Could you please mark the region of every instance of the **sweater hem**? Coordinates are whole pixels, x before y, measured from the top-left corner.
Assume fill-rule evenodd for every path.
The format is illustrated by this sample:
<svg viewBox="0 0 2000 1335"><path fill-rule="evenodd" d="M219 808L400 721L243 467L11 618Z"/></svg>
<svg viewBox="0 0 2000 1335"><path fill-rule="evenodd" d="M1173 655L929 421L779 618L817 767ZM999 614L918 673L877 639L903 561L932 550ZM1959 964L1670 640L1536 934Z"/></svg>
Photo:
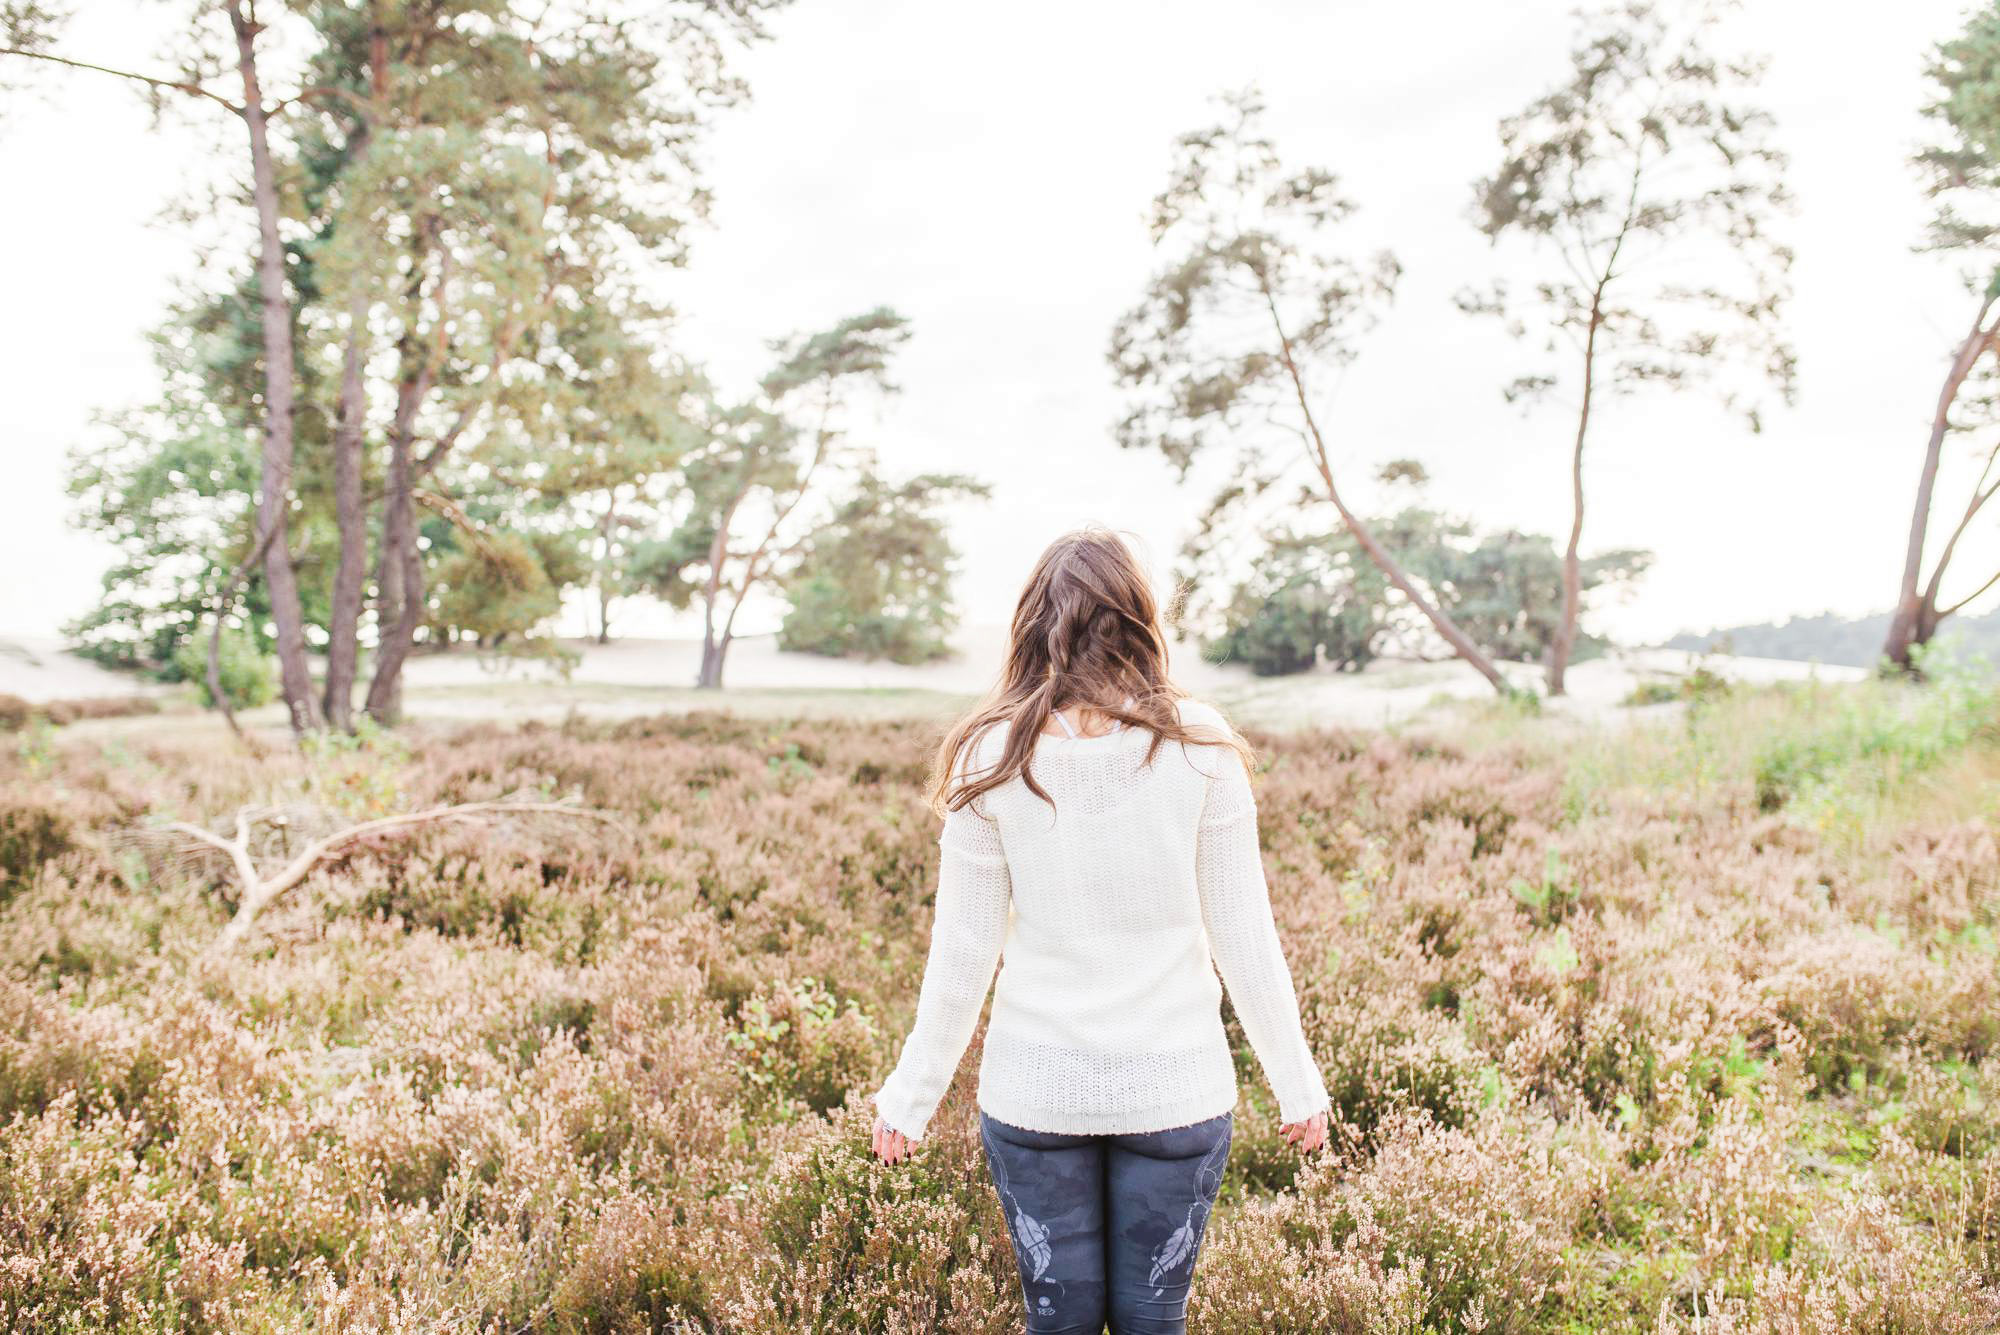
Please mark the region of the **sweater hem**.
<svg viewBox="0 0 2000 1335"><path fill-rule="evenodd" d="M1187 1096L1144 1109L1095 1111L1055 1110L1028 1103L1015 1103L982 1087L976 1098L978 1109L993 1119L1024 1130L1063 1135L1098 1135L1141 1134L1169 1130L1204 1122L1233 1111L1240 1098L1234 1085L1224 1095L1214 1091Z"/></svg>

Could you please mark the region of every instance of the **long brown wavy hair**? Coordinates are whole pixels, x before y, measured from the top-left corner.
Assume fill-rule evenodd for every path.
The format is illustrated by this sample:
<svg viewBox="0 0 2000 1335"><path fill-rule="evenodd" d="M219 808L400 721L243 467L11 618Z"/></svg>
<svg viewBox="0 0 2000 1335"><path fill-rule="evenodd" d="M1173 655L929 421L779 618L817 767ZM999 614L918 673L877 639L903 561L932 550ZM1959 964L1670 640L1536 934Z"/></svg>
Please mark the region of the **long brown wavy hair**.
<svg viewBox="0 0 2000 1335"><path fill-rule="evenodd" d="M1036 780L1028 763L1053 710L1079 706L1152 734L1145 761L1150 765L1163 742L1232 746L1249 769L1254 759L1248 745L1231 730L1181 724L1176 703L1188 694L1169 680L1167 644L1156 601L1146 576L1126 544L1112 531L1088 527L1057 538L1040 556L1020 596L1012 622L1006 659L999 681L985 700L952 727L938 748L929 801L939 815L958 809L1019 774L1029 790L1053 806L1053 800ZM968 774L963 763L980 737L997 725L1010 725L997 765Z"/></svg>

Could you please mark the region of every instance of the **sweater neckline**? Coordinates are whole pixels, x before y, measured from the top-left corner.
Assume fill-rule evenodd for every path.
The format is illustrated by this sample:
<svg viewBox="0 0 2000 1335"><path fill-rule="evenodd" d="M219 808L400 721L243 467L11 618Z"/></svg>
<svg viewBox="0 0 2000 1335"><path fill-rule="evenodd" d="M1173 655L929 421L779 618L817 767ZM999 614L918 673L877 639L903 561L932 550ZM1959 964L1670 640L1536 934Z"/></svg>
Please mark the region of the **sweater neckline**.
<svg viewBox="0 0 2000 1335"><path fill-rule="evenodd" d="M1064 731L1054 734L1037 731L1037 742L1055 742L1065 744L1080 744L1103 741L1137 731L1146 731L1129 727L1120 722L1114 722L1113 726L1104 733L1093 735L1078 734L1070 730L1061 716L1052 714L1053 718ZM1128 696L1124 701L1124 708L1132 708L1132 699Z"/></svg>
<svg viewBox="0 0 2000 1335"><path fill-rule="evenodd" d="M1067 747L1084 746L1112 741L1134 734L1143 734L1147 730L1130 727L1119 727L1097 735L1066 736L1059 734L1037 733L1037 744L1053 744Z"/></svg>

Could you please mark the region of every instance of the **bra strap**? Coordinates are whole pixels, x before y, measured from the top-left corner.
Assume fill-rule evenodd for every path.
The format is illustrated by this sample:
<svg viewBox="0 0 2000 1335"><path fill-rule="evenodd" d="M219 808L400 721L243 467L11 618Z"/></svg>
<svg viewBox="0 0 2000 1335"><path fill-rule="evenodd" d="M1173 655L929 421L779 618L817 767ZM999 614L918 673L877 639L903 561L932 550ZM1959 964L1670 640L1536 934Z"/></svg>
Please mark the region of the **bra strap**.
<svg viewBox="0 0 2000 1335"><path fill-rule="evenodd" d="M1077 738L1079 734L1060 710L1051 709L1051 715L1063 730L1066 736L1071 739ZM1125 726L1122 720L1114 719L1108 732L1116 732L1122 730ZM1132 706L1132 699L1128 696L1124 703L1124 707L1128 709Z"/></svg>

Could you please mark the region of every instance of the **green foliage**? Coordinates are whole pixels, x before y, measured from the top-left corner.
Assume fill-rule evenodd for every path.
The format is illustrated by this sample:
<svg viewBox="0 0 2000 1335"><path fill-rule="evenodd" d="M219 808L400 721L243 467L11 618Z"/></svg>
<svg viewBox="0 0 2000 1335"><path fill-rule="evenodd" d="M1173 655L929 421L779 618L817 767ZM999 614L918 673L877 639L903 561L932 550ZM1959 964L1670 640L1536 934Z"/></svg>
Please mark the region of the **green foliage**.
<svg viewBox="0 0 2000 1335"><path fill-rule="evenodd" d="M684 524L664 538L639 540L633 543L625 558L621 581L626 587L649 595L676 609L685 609L699 593L699 586L693 578L691 569L708 549L712 534L705 535Z"/></svg>
<svg viewBox="0 0 2000 1335"><path fill-rule="evenodd" d="M795 335L772 345L779 361L760 382L761 393L771 404L783 404L802 395L826 404L827 396L836 386L868 384L887 394L897 389L888 376L891 361L910 336L908 321L889 308L879 307L841 320L829 328L809 335Z"/></svg>
<svg viewBox="0 0 2000 1335"><path fill-rule="evenodd" d="M1678 682L1671 680L1650 679L1636 683L1619 702L1626 707L1639 707L1678 702L1682 697L1682 688Z"/></svg>
<svg viewBox="0 0 2000 1335"><path fill-rule="evenodd" d="M815 767L797 742L787 742L782 752L767 757L767 770L773 779L788 791L797 781L811 777L815 771Z"/></svg>
<svg viewBox="0 0 2000 1335"><path fill-rule="evenodd" d="M1570 878L1558 849L1550 848L1545 855L1545 869L1538 883L1531 883L1524 878L1516 878L1508 888L1516 901L1526 909L1531 920L1540 925L1550 925L1560 922L1577 900L1579 890Z"/></svg>
<svg viewBox="0 0 2000 1335"><path fill-rule="evenodd" d="M1698 632L1683 632L1664 642L1663 647L1700 652L1712 652L1871 668L1879 667L1890 614L1884 612L1850 618L1828 613ZM1958 654L2000 658L2000 611L1979 614L1955 614L1935 638L1938 643L1951 643Z"/></svg>
<svg viewBox="0 0 2000 1335"><path fill-rule="evenodd" d="M951 581L957 555L940 508L949 501L991 495L988 486L961 475L924 475L892 487L871 471L863 476L853 493L811 537L801 564L786 586L791 606L778 635L783 650L910 663L927 662L949 653L948 637L958 621L951 599Z"/></svg>
<svg viewBox="0 0 2000 1335"><path fill-rule="evenodd" d="M310 788L317 799L354 821L379 818L402 808L404 804L403 771L412 757L408 745L364 714L350 734L326 729L302 736L299 747L311 770Z"/></svg>
<svg viewBox="0 0 2000 1335"><path fill-rule="evenodd" d="M482 535L451 552L437 563L431 582L435 605L433 616L438 625L469 633L483 644L498 644L525 637L560 610L560 588L550 575L538 546L519 534L502 532Z"/></svg>
<svg viewBox="0 0 2000 1335"><path fill-rule="evenodd" d="M1136 306L1114 326L1109 355L1119 383L1131 396L1115 434L1122 447L1157 450L1185 476L1196 456L1218 441L1234 441L1240 453L1224 497L1262 498L1305 470L1294 503L1330 502L1364 554L1394 583L1440 639L1497 687L1505 685L1497 668L1446 612L1431 603L1341 493L1340 470L1313 401L1321 377L1353 363L1362 337L1392 301L1402 269L1388 250L1359 261L1344 253L1335 231L1355 208L1324 167L1288 168L1263 124L1264 104L1254 88L1224 98L1221 122L1179 137L1167 186L1154 199L1150 236L1168 258ZM1266 660L1302 662L1304 641L1321 641L1310 607L1280 637L1290 648ZM1273 450L1265 427L1289 425L1303 450ZM1420 479L1423 470L1404 461L1386 480Z"/></svg>
<svg viewBox="0 0 2000 1335"><path fill-rule="evenodd" d="M1681 675L1638 681L1619 703L1627 707L1640 707L1684 701L1694 705L1709 703L1726 696L1732 688L1729 680L1705 665L1697 665L1691 672Z"/></svg>
<svg viewBox="0 0 2000 1335"><path fill-rule="evenodd" d="M0 0L0 45L25 53L42 54L53 46L69 16L68 11L33 0ZM19 74L22 62L8 62L8 74ZM8 84L0 81L0 90L7 89Z"/></svg>
<svg viewBox="0 0 2000 1335"><path fill-rule="evenodd" d="M1500 123L1501 160L1494 173L1475 184L1474 219L1496 243L1518 238L1543 258L1540 269L1518 297L1505 283L1458 298L1467 312L1501 317L1514 335L1539 351L1584 353L1568 370L1544 362L1507 386L1508 399L1538 399L1560 386L1588 410L1587 392L1630 393L1649 386L1679 387L1741 371L1718 391L1724 404L1760 426L1759 392L1767 382L1789 403L1795 392L1795 358L1780 326L1792 256L1777 227L1793 203L1784 183L1786 156L1773 144L1774 118L1752 99L1764 66L1760 58L1717 51L1715 41L1727 4L1717 0L1670 6L1635 0L1581 13L1569 71L1559 85ZM1692 284L1663 261L1698 256L1703 278Z"/></svg>
<svg viewBox="0 0 2000 1335"><path fill-rule="evenodd" d="M762 525L763 542L732 532L732 524L750 531L750 500L759 499L771 513L788 510L810 483L809 461L799 456L797 432L776 414L755 404L726 405L709 400L699 405L694 421L701 435L682 462L681 517L664 536L635 543L626 571L627 581L673 607L683 609L748 569L761 548L767 549L775 524Z"/></svg>
<svg viewBox="0 0 2000 1335"><path fill-rule="evenodd" d="M1496 657L1514 661L1541 661L1548 653L1560 628L1562 606L1561 557L1549 537L1508 530L1482 536L1470 548L1446 540L1407 550L1406 563L1435 590L1438 603L1481 646ZM1634 582L1650 565L1650 553L1630 550L1604 553L1580 562L1584 593ZM1579 637L1577 658L1601 652L1603 642L1591 636Z"/></svg>
<svg viewBox="0 0 2000 1335"><path fill-rule="evenodd" d="M1212 659L1245 662L1261 676L1300 672L1322 662L1345 671L1363 667L1395 639L1421 636L1423 625L1346 528L1311 537L1282 527L1263 535L1247 577L1236 581L1214 614L1223 629L1207 646ZM1414 504L1368 525L1436 604L1495 658L1534 662L1545 656L1561 623L1561 560L1550 539L1511 530L1475 538L1469 523ZM1221 541L1225 517L1251 499L1248 490L1238 485L1217 496L1200 530L1183 550L1184 576L1196 596L1220 577L1233 550ZM1608 553L1581 564L1586 592L1637 579L1651 559L1646 552Z"/></svg>
<svg viewBox="0 0 2000 1335"><path fill-rule="evenodd" d="M236 380L253 354L239 340L256 337L231 316L234 299L207 301L192 297L171 313L150 344L162 381L162 398L154 405L103 420L98 439L70 454L68 483L77 526L110 542L119 554L103 577L100 602L66 629L83 655L111 666L166 669L171 678L177 650L200 630L222 581L250 550L257 458ZM245 585L246 622L262 640L269 613L259 574Z"/></svg>
<svg viewBox="0 0 2000 1335"><path fill-rule="evenodd" d="M891 309L875 308L812 335L798 335L772 344L777 361L748 402L728 404L707 400L698 412L698 439L684 460L678 523L663 537L635 545L626 579L678 608L700 599L705 609L705 650L700 685L718 687L737 612L759 585L793 579L826 516L813 512L829 478L867 472L870 459L847 438L846 420L860 395L894 393L887 371L893 356L910 338L909 322ZM919 512L924 492L940 489L936 478L911 483Z"/></svg>
<svg viewBox="0 0 2000 1335"><path fill-rule="evenodd" d="M1121 447L1158 450L1183 473L1210 444L1233 437L1240 422L1293 419L1297 407L1290 369L1338 367L1353 360L1359 335L1373 325L1392 296L1401 268L1388 251L1360 261L1340 254L1332 232L1355 211L1332 172L1318 166L1288 171L1263 127L1264 103L1253 89L1223 98L1221 122L1179 137L1167 188L1155 199L1149 228L1156 247L1168 248L1170 259L1152 278L1139 305L1121 319L1112 335L1109 357L1120 383L1133 391L1133 404L1115 429Z"/></svg>
<svg viewBox="0 0 2000 1335"><path fill-rule="evenodd" d="M1756 751L1753 768L1757 805L1768 812L1787 808L1801 818L1821 824L1850 821L1857 813L1857 805L1961 752L1973 739L1992 733L2000 708L1991 674L1982 662L1957 659L1947 652L1933 650L1920 655L1919 664L1929 679L1923 686L1898 688L1888 683L1874 692L1846 693L1805 716L1805 725L1770 736Z"/></svg>
<svg viewBox="0 0 2000 1335"><path fill-rule="evenodd" d="M1928 176L1928 190L1937 203L1928 241L1933 249L1971 252L1973 288L1990 291L1995 281L1991 248L2000 227L1991 205L1993 192L2000 189L2000 9L1988 5L1973 9L1962 32L1940 44L1927 71L1939 94L1924 112L1941 133L1941 141L1920 149L1915 160Z"/></svg>
<svg viewBox="0 0 2000 1335"><path fill-rule="evenodd" d="M534 393L501 401L521 429L518 441L504 437L489 451L497 463L491 523L537 523L529 535L556 590L595 585L602 635L608 637L611 607L619 596L644 590L629 570L636 540L659 523L674 489L682 456L699 438L690 414L704 387L687 367L660 361L650 347L667 336L662 318L644 306L595 303L561 313L553 322L551 360L564 370ZM532 486L532 502L522 505L522 485Z"/></svg>
<svg viewBox="0 0 2000 1335"><path fill-rule="evenodd" d="M19 890L31 884L45 863L75 848L81 834L70 806L34 791L0 790L0 903L10 898Z"/></svg>
<svg viewBox="0 0 2000 1335"><path fill-rule="evenodd" d="M218 673L223 693L233 710L253 708L277 698L277 660L246 631L230 626L222 634L218 658ZM213 709L215 705L207 675L209 641L206 633L183 640L176 652L171 666L180 679L192 683L202 704Z"/></svg>
<svg viewBox="0 0 2000 1335"><path fill-rule="evenodd" d="M808 1111L826 1113L842 1104L849 1090L863 1083L876 1069L875 1048L878 1037L872 1020L853 997L841 1002L818 980L807 976L779 991L751 996L742 1006L727 1040L736 1055L739 1072L752 1088L752 1101L760 1113L782 1120L792 1120Z"/></svg>
<svg viewBox="0 0 2000 1335"><path fill-rule="evenodd" d="M1206 655L1214 661L1242 661L1261 677L1299 672L1322 662L1341 670L1357 670L1371 661L1389 627L1386 580L1345 530L1311 539L1280 533L1269 540L1248 577L1235 585L1221 614L1226 630L1206 645Z"/></svg>
<svg viewBox="0 0 2000 1335"><path fill-rule="evenodd" d="M299 10L293 28L313 91L273 122L298 346L297 460L288 530L313 640L325 637L337 550L330 468L343 360L351 350L362 372L364 498L387 495L383 443L407 442L425 506L463 506L483 526L542 546L550 535L600 530L600 585L615 593L620 513L654 506L686 438L677 421L689 377L678 360L660 354L665 312L639 297L642 266L682 261L684 228L708 208L693 148L712 116L744 93L730 60L785 0L671 0L628 14L573 8L538 13L486 0L426 7L328 5ZM86 653L119 665L165 666L213 607L217 588L248 549L262 403L261 308L248 266L224 261L219 285L182 298L155 344L165 389L159 403L120 419L71 466L80 522L120 547L101 605L71 628ZM593 574L592 563L541 561L549 590L519 562L498 557L477 568L456 543L431 541L418 559L445 583L471 634L520 640L536 609ZM210 5L190 42L191 71L234 71L236 48ZM29 47L50 35L45 10L14 4L8 18ZM260 579L245 587L246 623L261 633L268 619ZM393 329L393 358L375 342Z"/></svg>

